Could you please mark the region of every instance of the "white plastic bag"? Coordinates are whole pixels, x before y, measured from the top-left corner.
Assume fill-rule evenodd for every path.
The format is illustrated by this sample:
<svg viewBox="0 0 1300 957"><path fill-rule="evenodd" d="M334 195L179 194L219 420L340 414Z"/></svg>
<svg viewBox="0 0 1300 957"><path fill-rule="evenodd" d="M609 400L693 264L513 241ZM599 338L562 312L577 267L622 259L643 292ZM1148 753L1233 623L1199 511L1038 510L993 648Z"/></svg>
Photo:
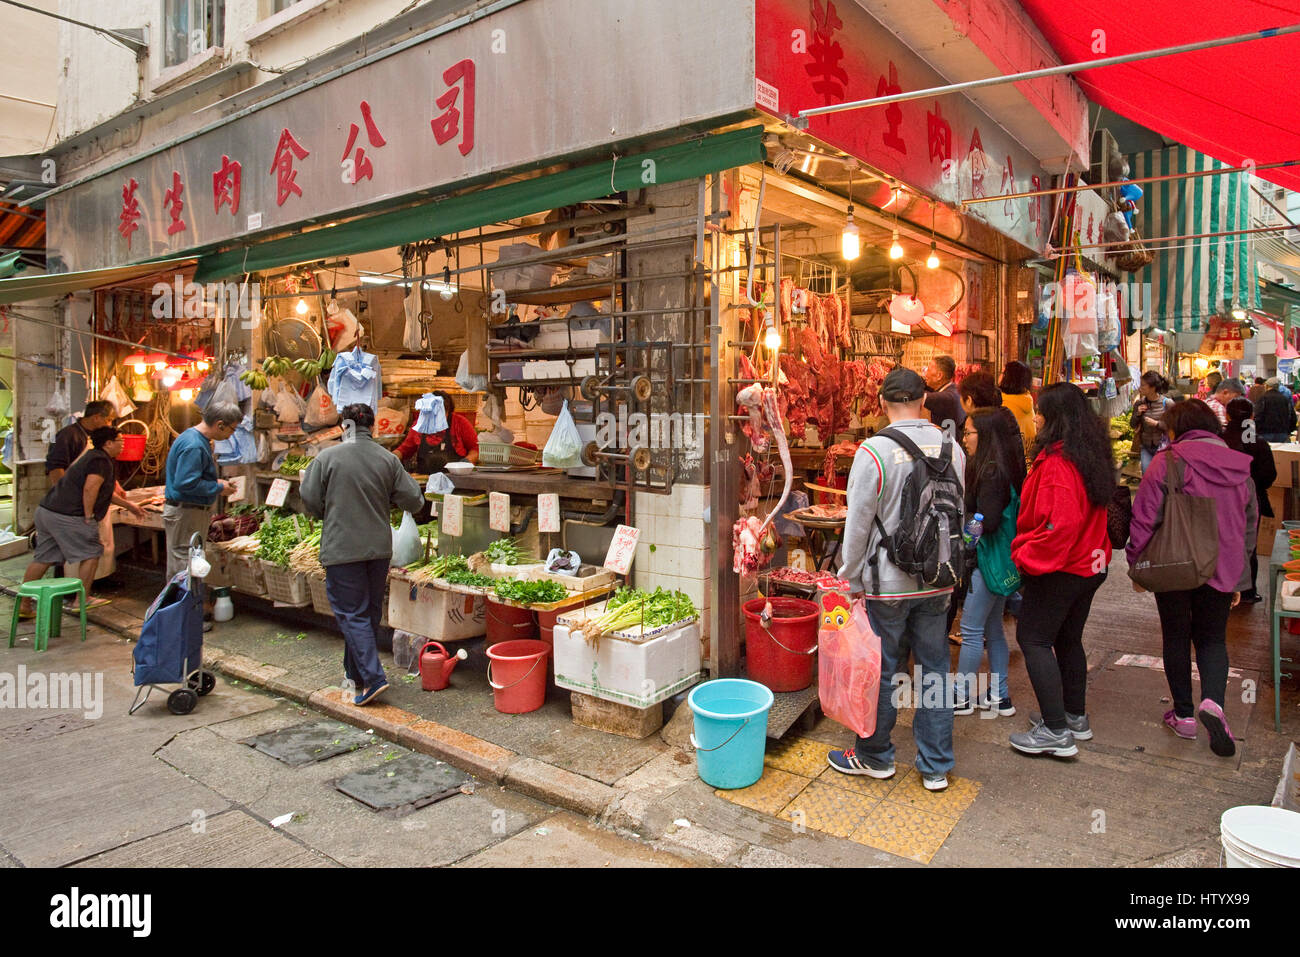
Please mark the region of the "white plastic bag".
<svg viewBox="0 0 1300 957"><path fill-rule="evenodd" d="M119 381L115 372L101 392L100 398L113 404L115 411L115 415L119 418L129 416L136 408L124 388Z"/></svg>
<svg viewBox="0 0 1300 957"><path fill-rule="evenodd" d="M280 382L276 392L273 406L280 423L287 425L300 423L306 411L306 404L298 394ZM218 387L217 395L220 396L222 387Z"/></svg>
<svg viewBox="0 0 1300 957"><path fill-rule="evenodd" d="M70 404L68 396L62 384L58 384L54 390L46 407L46 412L51 416L59 420L70 413ZM464 356L461 361L466 361Z"/></svg>
<svg viewBox="0 0 1300 957"><path fill-rule="evenodd" d="M357 342L360 332L360 324L350 309L339 307L337 301L331 300L327 307L326 327L331 348L336 352L341 353L351 349Z"/></svg>
<svg viewBox="0 0 1300 957"><path fill-rule="evenodd" d="M420 559L422 551L422 545L417 525L411 513L405 512L403 516L400 526L392 531L392 557L389 565L395 567L403 567Z"/></svg>
<svg viewBox="0 0 1300 957"><path fill-rule="evenodd" d="M488 379L483 375L474 375L469 372L468 351L462 353L458 365L455 380L462 390L469 393L486 392Z"/></svg>
<svg viewBox="0 0 1300 957"><path fill-rule="evenodd" d="M582 466L581 455L583 443L566 401L565 401L543 452L542 460L545 467L570 468Z"/></svg>
<svg viewBox="0 0 1300 957"><path fill-rule="evenodd" d="M445 472L435 472L428 477L425 490L426 494L451 494L455 492L455 485Z"/></svg>
<svg viewBox="0 0 1300 957"><path fill-rule="evenodd" d="M340 414L336 408L333 400L325 388L318 384L307 400L307 408L303 421L306 426L313 429L325 428L337 424L340 420Z"/></svg>

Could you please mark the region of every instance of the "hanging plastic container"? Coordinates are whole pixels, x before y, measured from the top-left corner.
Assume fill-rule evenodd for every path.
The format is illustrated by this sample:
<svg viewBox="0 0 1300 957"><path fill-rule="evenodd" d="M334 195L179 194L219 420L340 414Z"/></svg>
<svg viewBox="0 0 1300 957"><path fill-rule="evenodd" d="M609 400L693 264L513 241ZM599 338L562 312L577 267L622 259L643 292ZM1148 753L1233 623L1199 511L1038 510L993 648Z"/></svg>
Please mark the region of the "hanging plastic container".
<svg viewBox="0 0 1300 957"><path fill-rule="evenodd" d="M148 439L149 431L148 425L139 419L131 419L122 423L118 430L124 429L128 425L134 424L140 426L145 430L143 434L120 432L123 443L122 451L117 458L117 461L138 462L143 460Z"/></svg>
<svg viewBox="0 0 1300 957"><path fill-rule="evenodd" d="M774 701L772 691L764 685L743 679L716 679L696 686L687 697L695 722L690 744L696 749L697 770L701 779L712 787L723 789L740 789L754 784L762 777L768 713Z"/></svg>
<svg viewBox="0 0 1300 957"><path fill-rule="evenodd" d="M815 657L821 614L816 603L803 599L782 597L752 599L744 604L743 609L747 621L746 634L747 675L776 692L799 691L812 685L815 674ZM764 622L762 615L769 600L772 607L772 617Z"/></svg>
<svg viewBox="0 0 1300 957"><path fill-rule="evenodd" d="M540 709L545 700L548 670L547 661L551 648L544 642L534 639L504 641L491 646L486 650L489 660L488 681L493 690L495 707L499 712L511 714L526 713Z"/></svg>

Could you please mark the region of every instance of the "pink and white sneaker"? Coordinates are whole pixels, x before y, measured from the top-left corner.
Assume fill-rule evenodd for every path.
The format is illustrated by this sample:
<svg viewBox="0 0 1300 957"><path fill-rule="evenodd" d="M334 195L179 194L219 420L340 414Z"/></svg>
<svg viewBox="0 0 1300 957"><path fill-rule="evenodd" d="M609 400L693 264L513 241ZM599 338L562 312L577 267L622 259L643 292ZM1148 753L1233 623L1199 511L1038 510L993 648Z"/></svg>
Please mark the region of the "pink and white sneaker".
<svg viewBox="0 0 1300 957"><path fill-rule="evenodd" d="M1163 722L1168 727L1178 736L1185 739L1194 740L1197 735L1195 719L1191 717L1183 718L1177 717L1176 712L1171 709L1164 714Z"/></svg>
<svg viewBox="0 0 1300 957"><path fill-rule="evenodd" d="M1198 716L1200 720L1206 727L1210 735L1212 752L1221 757L1229 757L1235 754L1235 740L1229 728L1222 708L1215 702L1210 699L1204 699L1198 709Z"/></svg>

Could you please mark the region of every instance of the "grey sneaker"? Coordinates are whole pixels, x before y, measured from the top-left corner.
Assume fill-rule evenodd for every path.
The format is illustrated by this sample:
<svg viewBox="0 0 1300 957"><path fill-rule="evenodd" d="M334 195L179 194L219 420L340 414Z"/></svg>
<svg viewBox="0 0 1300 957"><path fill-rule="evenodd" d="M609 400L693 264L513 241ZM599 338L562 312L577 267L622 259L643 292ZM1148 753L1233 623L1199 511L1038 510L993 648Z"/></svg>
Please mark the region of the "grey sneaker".
<svg viewBox="0 0 1300 957"><path fill-rule="evenodd" d="M1044 724L1036 724L1030 731L1012 734L1009 739L1013 748L1027 754L1049 754L1059 757L1070 757L1079 753L1072 734L1069 730L1058 733L1053 731Z"/></svg>
<svg viewBox="0 0 1300 957"><path fill-rule="evenodd" d="M1086 715L1072 715L1067 712L1066 717L1067 727L1075 739L1083 741L1091 740L1093 736L1088 719ZM1032 725L1043 725L1042 716L1038 713L1031 713L1031 721Z"/></svg>
<svg viewBox="0 0 1300 957"><path fill-rule="evenodd" d="M944 791L948 786L948 781L946 775L942 774L932 775L922 774L923 785L926 790L931 791Z"/></svg>

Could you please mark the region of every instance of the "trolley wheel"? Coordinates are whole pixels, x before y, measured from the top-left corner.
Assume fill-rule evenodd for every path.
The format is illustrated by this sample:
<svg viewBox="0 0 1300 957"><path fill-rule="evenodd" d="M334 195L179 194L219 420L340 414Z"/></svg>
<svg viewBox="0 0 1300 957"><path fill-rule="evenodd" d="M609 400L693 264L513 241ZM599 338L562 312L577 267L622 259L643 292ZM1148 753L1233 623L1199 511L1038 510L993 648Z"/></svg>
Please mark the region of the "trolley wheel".
<svg viewBox="0 0 1300 957"><path fill-rule="evenodd" d="M198 696L196 692L187 688L182 688L174 691L169 694L167 701L168 708L173 714L182 715L192 712L198 703Z"/></svg>
<svg viewBox="0 0 1300 957"><path fill-rule="evenodd" d="M205 696L211 692L216 687L216 679L214 673L207 671L197 671L190 675L187 682L187 687L201 696Z"/></svg>
<svg viewBox="0 0 1300 957"><path fill-rule="evenodd" d="M630 450L629 455L629 460L636 471L645 471L650 467L651 461L651 454L649 449L642 447L637 447Z"/></svg>
<svg viewBox="0 0 1300 957"><path fill-rule="evenodd" d="M652 396L653 388L652 382L647 376L639 375L632 379L630 385L632 394L639 400L644 401L648 400Z"/></svg>
<svg viewBox="0 0 1300 957"><path fill-rule="evenodd" d="M582 378L579 388L580 393L584 399L591 400L595 400L600 393L600 379L594 375L589 375Z"/></svg>
<svg viewBox="0 0 1300 957"><path fill-rule="evenodd" d="M596 453L601 450L595 441L590 441L584 445L581 454L581 460L584 465L589 467L593 467L597 465L599 460Z"/></svg>

